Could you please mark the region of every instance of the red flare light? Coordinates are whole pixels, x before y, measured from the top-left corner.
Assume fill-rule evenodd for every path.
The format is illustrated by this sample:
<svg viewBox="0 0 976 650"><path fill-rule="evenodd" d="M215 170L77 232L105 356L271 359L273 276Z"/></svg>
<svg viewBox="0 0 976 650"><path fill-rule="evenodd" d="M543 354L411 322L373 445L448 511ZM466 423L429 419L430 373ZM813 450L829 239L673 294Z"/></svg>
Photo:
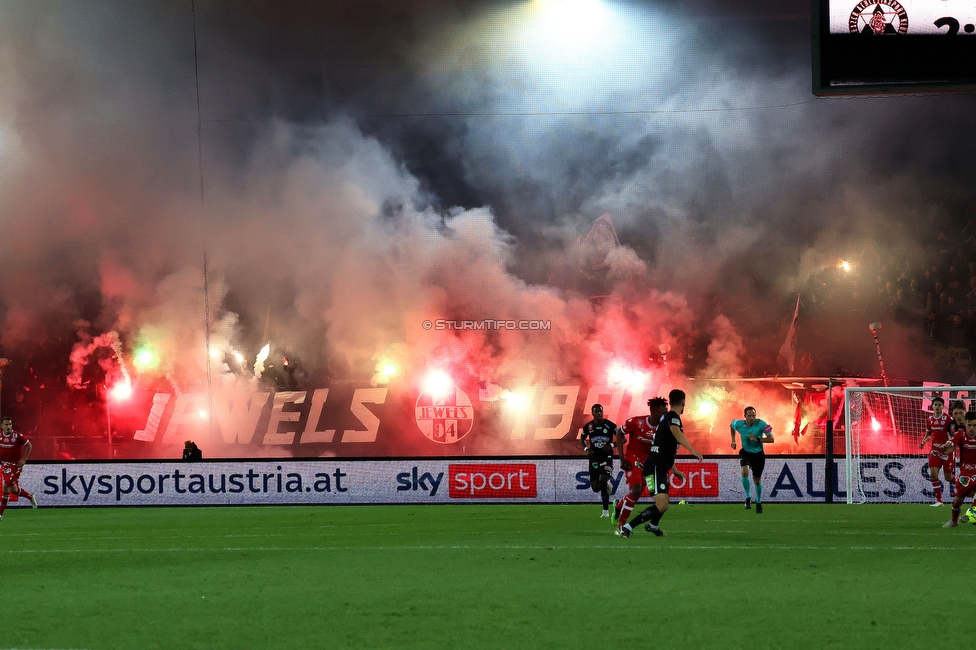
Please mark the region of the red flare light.
<svg viewBox="0 0 976 650"><path fill-rule="evenodd" d="M506 391L502 396L502 398L508 407L518 411L522 411L529 407L531 400L529 394L518 392Z"/></svg>
<svg viewBox="0 0 976 650"><path fill-rule="evenodd" d="M614 360L610 365L608 369L608 382L610 386L621 386L631 391L638 392L644 388L648 380L648 374L644 372L628 367Z"/></svg>
<svg viewBox="0 0 976 650"><path fill-rule="evenodd" d="M109 389L109 395L113 400L122 401L129 399L132 395L133 391L131 383L124 381L117 383Z"/></svg>
<svg viewBox="0 0 976 650"><path fill-rule="evenodd" d="M424 382L423 391L435 398L440 398L445 396L450 392L453 387L453 383L450 377L444 371L436 370L428 374Z"/></svg>

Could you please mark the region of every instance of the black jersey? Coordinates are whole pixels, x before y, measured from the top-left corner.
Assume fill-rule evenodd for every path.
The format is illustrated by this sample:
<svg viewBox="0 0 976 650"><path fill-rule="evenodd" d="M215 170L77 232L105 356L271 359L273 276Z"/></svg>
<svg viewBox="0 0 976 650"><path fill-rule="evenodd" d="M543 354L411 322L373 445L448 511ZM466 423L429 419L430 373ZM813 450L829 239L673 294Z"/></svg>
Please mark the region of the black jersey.
<svg viewBox="0 0 976 650"><path fill-rule="evenodd" d="M655 435L650 457L657 456L657 466L670 468L673 464L677 453L678 443L674 435L671 430L671 425L677 425L683 434L683 427L679 414L673 411L669 411L661 420Z"/></svg>
<svg viewBox="0 0 976 650"><path fill-rule="evenodd" d="M590 440L589 447L589 454L595 456L612 456L612 444L617 427L611 420L604 419L600 425L597 425L594 420L587 423L582 427L581 439L585 440L588 436Z"/></svg>

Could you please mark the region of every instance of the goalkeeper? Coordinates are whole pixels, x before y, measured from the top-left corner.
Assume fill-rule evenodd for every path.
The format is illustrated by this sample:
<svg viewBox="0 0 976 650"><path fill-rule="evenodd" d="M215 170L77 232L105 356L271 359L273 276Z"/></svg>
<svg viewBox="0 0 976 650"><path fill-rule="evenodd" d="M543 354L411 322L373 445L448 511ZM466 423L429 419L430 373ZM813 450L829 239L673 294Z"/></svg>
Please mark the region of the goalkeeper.
<svg viewBox="0 0 976 650"><path fill-rule="evenodd" d="M772 427L762 420L757 418L756 408L749 406L744 409L744 419L734 420L730 423L731 447L734 451L737 447L736 436L737 432L741 438L741 448L739 452L742 484L746 496L745 501L745 509L750 509L752 500L749 479L749 471L752 471L756 495L755 502L757 514L762 514L762 485L761 481L765 463L764 445L775 441L772 435Z"/></svg>

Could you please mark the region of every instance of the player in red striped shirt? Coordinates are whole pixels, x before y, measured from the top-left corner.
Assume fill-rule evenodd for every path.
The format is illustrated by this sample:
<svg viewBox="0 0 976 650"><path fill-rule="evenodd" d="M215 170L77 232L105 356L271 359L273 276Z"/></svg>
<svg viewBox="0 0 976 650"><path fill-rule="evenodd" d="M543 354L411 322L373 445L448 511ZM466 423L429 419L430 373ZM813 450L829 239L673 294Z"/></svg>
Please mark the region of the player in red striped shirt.
<svg viewBox="0 0 976 650"><path fill-rule="evenodd" d="M943 446L943 450L951 456L954 448L958 453L959 459L959 475L955 482L955 494L952 502L951 519L943 526L948 528L957 526L960 513L963 504L967 497L976 496L976 412L968 412L965 417L966 428L955 433L950 441Z"/></svg>
<svg viewBox="0 0 976 650"><path fill-rule="evenodd" d="M948 483L952 484L955 480L954 471L954 460L951 453L943 452L943 446L949 441L950 427L953 421L944 411L944 400L940 397L935 397L932 401L933 414L928 416L926 420L926 434L919 446L921 450L931 438L932 444L928 459L930 478L936 500L931 506L936 507L943 505L943 492L938 470L942 469Z"/></svg>
<svg viewBox="0 0 976 650"><path fill-rule="evenodd" d="M13 430L12 417L4 416L0 421L0 472L2 472L3 489L0 501L0 520L8 503L10 493L26 498L30 501L32 508L37 508L37 502L33 494L19 487L19 480L21 472L31 452L32 446L30 440L25 436Z"/></svg>
<svg viewBox="0 0 976 650"><path fill-rule="evenodd" d="M642 465L650 453L657 427L661 419L668 411L667 402L664 398L656 397L647 401L651 413L647 416L630 418L617 429L617 447L622 450L620 465L624 471L629 489L628 494L615 502L613 520L616 524L618 532L627 521L634 507L647 486ZM672 469L679 478L685 477L678 469ZM625 435L628 439L625 447Z"/></svg>

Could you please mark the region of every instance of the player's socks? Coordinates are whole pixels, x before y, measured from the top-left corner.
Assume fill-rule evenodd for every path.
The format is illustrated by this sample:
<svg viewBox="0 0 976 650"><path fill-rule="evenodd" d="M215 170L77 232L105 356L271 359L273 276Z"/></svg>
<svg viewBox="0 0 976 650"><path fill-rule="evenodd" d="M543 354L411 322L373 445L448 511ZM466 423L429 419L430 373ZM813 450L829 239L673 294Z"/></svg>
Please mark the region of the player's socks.
<svg viewBox="0 0 976 650"><path fill-rule="evenodd" d="M755 503L758 505L762 503L762 486L761 482L755 483L756 493Z"/></svg>
<svg viewBox="0 0 976 650"><path fill-rule="evenodd" d="M664 513L659 510L655 504L650 508L651 512L650 523L656 527L660 522L662 518Z"/></svg>
<svg viewBox="0 0 976 650"><path fill-rule="evenodd" d="M953 523L957 523L960 515L961 506L957 506L953 503L951 510L951 520Z"/></svg>
<svg viewBox="0 0 976 650"><path fill-rule="evenodd" d="M660 521L663 515L658 509L656 505L651 505L636 516L630 524L631 527L636 527L643 523L648 522L656 527Z"/></svg>
<svg viewBox="0 0 976 650"><path fill-rule="evenodd" d="M943 492L940 481L937 479L932 481L933 489L935 496L937 502L941 503L943 500Z"/></svg>
<svg viewBox="0 0 976 650"><path fill-rule="evenodd" d="M624 498L620 508L620 513L618 519L618 526L620 527L624 526L627 522L632 510L636 503L637 499L632 494L628 493Z"/></svg>
<svg viewBox="0 0 976 650"><path fill-rule="evenodd" d="M29 492L23 488L19 488L18 495L23 497L29 500L33 499L33 495Z"/></svg>
<svg viewBox="0 0 976 650"><path fill-rule="evenodd" d="M741 479L745 495L747 499L751 498L750 483L748 477L743 477Z"/></svg>
<svg viewBox="0 0 976 650"><path fill-rule="evenodd" d="M605 512L609 509L609 488L607 485L603 485L601 492L602 505Z"/></svg>
<svg viewBox="0 0 976 650"><path fill-rule="evenodd" d="M0 517L4 512L7 505L9 500L9 496L5 493L0 500Z"/></svg>
<svg viewBox="0 0 976 650"><path fill-rule="evenodd" d="M650 512L649 512L651 508L657 508L653 505L643 510L640 514L636 515L630 524L631 527L636 527L644 523L649 521L651 518Z"/></svg>

